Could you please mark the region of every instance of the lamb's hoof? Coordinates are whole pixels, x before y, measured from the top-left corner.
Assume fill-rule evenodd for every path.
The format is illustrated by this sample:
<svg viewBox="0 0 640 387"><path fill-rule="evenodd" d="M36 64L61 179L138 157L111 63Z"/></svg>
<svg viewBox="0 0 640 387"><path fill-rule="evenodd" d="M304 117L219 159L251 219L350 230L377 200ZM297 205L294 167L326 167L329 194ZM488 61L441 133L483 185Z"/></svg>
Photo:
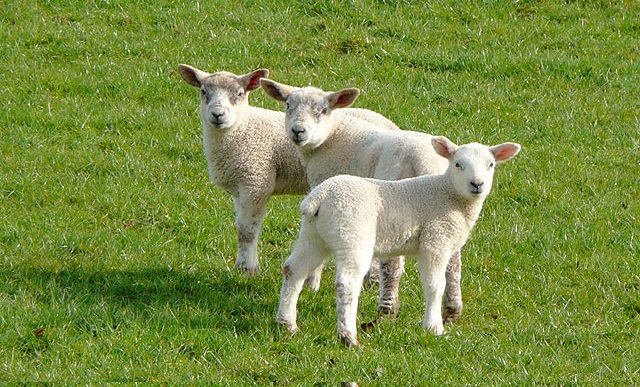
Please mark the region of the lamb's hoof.
<svg viewBox="0 0 640 387"><path fill-rule="evenodd" d="M433 334L437 336L440 336L445 334L445 332L444 328L442 324L435 324L437 325L432 325L426 328L427 329Z"/></svg>
<svg viewBox="0 0 640 387"><path fill-rule="evenodd" d="M442 318L444 323L451 323L459 320L461 316L462 311L462 307L454 307L446 306L443 311Z"/></svg>
<svg viewBox="0 0 640 387"><path fill-rule="evenodd" d="M355 335L350 333L344 332L340 334L340 338L343 344L350 348L358 346L359 344L357 340Z"/></svg>
<svg viewBox="0 0 640 387"><path fill-rule="evenodd" d="M360 327L363 332L371 332L374 328L377 323L378 325L379 319L376 320L364 323L361 324Z"/></svg>
<svg viewBox="0 0 640 387"><path fill-rule="evenodd" d="M292 334L299 332L299 329L296 323L294 321L293 323L287 320L278 317L276 320L279 325L283 326Z"/></svg>
<svg viewBox="0 0 640 387"><path fill-rule="evenodd" d="M243 262L236 262L234 269L240 272L247 278L252 278L258 276L260 272L260 267L258 266L253 267L249 267Z"/></svg>
<svg viewBox="0 0 640 387"><path fill-rule="evenodd" d="M388 306L388 305L378 307L378 313L381 319L394 319L397 317L399 309L399 305L395 304L397 305Z"/></svg>

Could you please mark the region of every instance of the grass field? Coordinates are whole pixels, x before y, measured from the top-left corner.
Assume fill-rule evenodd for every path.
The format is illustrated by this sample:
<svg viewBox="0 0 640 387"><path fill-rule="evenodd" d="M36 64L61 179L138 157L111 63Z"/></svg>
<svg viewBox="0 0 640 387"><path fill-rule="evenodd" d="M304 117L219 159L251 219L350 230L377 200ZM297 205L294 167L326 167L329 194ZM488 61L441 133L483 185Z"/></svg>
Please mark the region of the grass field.
<svg viewBox="0 0 640 387"><path fill-rule="evenodd" d="M637 1L523 0L501 1L284 1L210 2L97 0L91 1L6 0L0 7L0 381L120 381L215 382L220 384L335 385L341 381L356 381L361 385L632 385L640 382L640 5ZM262 66L270 69L273 80L295 85L314 85L330 91L356 85L363 93L355 105L383 113L405 129L446 135L457 143L516 141L524 148L514 161L498 167L494 190L465 249L463 267L464 316L437 339L421 329L423 302L415 265L410 260L401 283L401 315L359 334L362 347L346 350L336 337L332 267L328 267L319 293L303 292L299 303L300 333L292 337L275 323L282 264L297 234L299 197L273 198L260 243L262 275L250 281L232 270L235 251L234 212L229 196L208 182L201 142L197 92L177 76L177 63L186 63L209 71L226 70L241 74ZM362 323L375 319L377 289L364 290L358 315ZM278 110L283 108L259 90L250 96L252 104Z"/></svg>

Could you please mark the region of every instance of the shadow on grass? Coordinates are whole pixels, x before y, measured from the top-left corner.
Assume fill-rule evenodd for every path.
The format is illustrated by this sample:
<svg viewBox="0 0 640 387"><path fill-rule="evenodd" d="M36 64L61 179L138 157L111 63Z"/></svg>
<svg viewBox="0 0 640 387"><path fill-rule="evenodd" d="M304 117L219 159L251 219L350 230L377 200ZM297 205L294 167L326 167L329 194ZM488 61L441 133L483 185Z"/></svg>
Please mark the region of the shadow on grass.
<svg viewBox="0 0 640 387"><path fill-rule="evenodd" d="M0 271L0 296L7 296L15 300L12 312L25 315L15 317L35 332L44 327L59 325L63 319L82 330L118 329L121 325L130 323L131 319L164 326L168 323L174 325L179 329L209 329L234 335L257 331L264 327L264 321L273 321L277 306L278 290L270 283L261 278L247 279L236 273L194 273L157 267L135 270L88 271L82 268L64 269L56 272L34 268L16 269L8 271ZM27 310L34 301L40 312L29 317Z"/></svg>

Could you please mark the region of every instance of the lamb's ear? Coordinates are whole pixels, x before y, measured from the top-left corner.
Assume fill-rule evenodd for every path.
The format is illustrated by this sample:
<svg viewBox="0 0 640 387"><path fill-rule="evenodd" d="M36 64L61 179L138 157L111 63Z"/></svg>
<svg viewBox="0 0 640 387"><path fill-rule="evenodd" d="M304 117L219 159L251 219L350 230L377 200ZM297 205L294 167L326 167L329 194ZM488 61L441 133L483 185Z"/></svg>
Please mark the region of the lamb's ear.
<svg viewBox="0 0 640 387"><path fill-rule="evenodd" d="M360 90L356 88L348 88L336 92L330 93L328 97L329 105L330 109L342 108L346 108L352 105L358 97L360 93Z"/></svg>
<svg viewBox="0 0 640 387"><path fill-rule="evenodd" d="M490 152L493 154L497 162L503 162L508 160L512 158L519 152L521 148L520 144L509 142L504 143L495 146L489 147Z"/></svg>
<svg viewBox="0 0 640 387"><path fill-rule="evenodd" d="M245 91L249 92L254 90L260 88L260 79L268 77L269 71L268 69L258 69L248 74L239 77L239 80Z"/></svg>
<svg viewBox="0 0 640 387"><path fill-rule="evenodd" d="M435 151L441 156L447 159L451 159L452 157L458 149L458 146L447 138L443 136L438 136L431 139L432 145Z"/></svg>
<svg viewBox="0 0 640 387"><path fill-rule="evenodd" d="M266 78L260 78L260 84L265 92L272 98L278 101L285 102L293 91L294 87L283 84L281 84Z"/></svg>
<svg viewBox="0 0 640 387"><path fill-rule="evenodd" d="M185 64L179 64L178 67L180 76L188 83L193 86L199 88L201 87L201 83L203 79L210 75L210 74Z"/></svg>

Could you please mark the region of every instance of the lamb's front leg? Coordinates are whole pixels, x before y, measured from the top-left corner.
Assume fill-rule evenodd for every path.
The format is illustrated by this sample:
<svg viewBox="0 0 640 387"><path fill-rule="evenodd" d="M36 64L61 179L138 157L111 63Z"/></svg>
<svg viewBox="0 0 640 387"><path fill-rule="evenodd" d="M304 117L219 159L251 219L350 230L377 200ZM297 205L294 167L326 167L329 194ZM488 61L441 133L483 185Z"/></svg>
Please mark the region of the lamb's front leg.
<svg viewBox="0 0 640 387"><path fill-rule="evenodd" d="M425 309L423 323L423 329L427 329L431 332L437 335L445 334L442 317L442 298L446 284L446 270L450 255L444 255L437 253L429 253L423 255L418 258L418 267L420 274L420 278L423 289L425 301Z"/></svg>
<svg viewBox="0 0 640 387"><path fill-rule="evenodd" d="M247 195L241 193L239 197L233 199L236 212L236 226L238 241L238 246L235 264L235 268L245 273L246 277L252 277L258 274L260 269L258 258L258 241L262 224L265 216L267 197L260 200L254 200Z"/></svg>
<svg viewBox="0 0 640 387"><path fill-rule="evenodd" d="M444 306L442 318L445 323L455 321L459 319L461 315L463 306L461 290L461 257L459 249L451 257L446 270L446 285L444 295Z"/></svg>
<svg viewBox="0 0 640 387"><path fill-rule="evenodd" d="M396 317L399 309L399 281L404 272L404 256L398 256L390 259L381 260L380 265L380 289L378 307L378 313L382 316Z"/></svg>
<svg viewBox="0 0 640 387"><path fill-rule="evenodd" d="M357 317L358 301L364 277L370 266L373 250L372 249L364 253L352 252L336 253L336 277L335 281L336 295L336 306L338 322L337 325L337 331L343 343L350 347L358 345L357 336Z"/></svg>

